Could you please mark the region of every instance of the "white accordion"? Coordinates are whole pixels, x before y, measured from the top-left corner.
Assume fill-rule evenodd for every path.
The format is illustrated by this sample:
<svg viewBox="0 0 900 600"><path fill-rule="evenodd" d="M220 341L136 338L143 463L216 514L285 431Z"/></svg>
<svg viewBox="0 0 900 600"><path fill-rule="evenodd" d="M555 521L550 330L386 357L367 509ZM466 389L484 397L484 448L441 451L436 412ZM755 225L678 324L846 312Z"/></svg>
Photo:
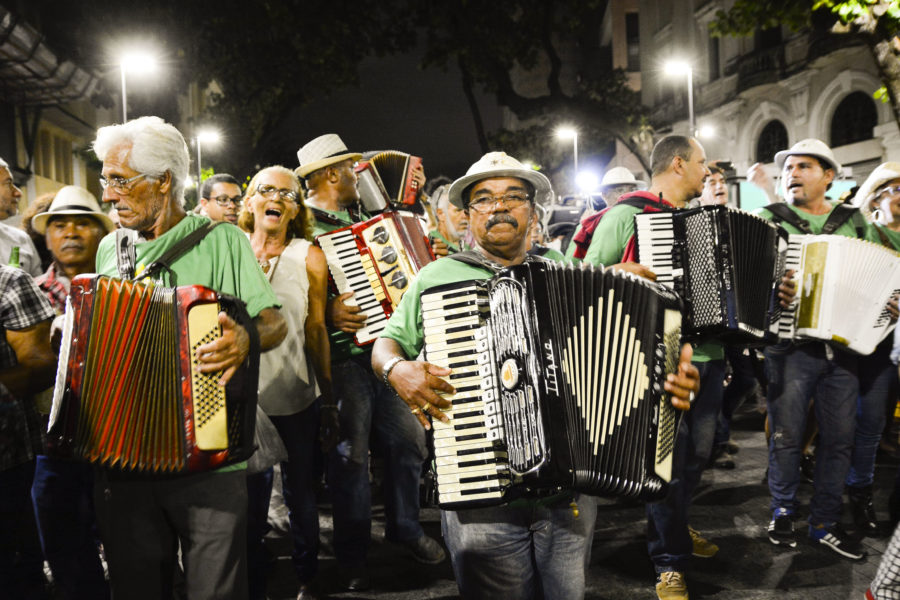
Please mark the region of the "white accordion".
<svg viewBox="0 0 900 600"><path fill-rule="evenodd" d="M900 294L900 253L870 242L836 235L790 235L785 268L795 270L794 279L797 284L796 297L791 307L782 313L779 325L779 338L793 340L806 338L826 341L837 347L862 355L870 354L881 341L890 333L895 325L886 307L889 301Z"/></svg>

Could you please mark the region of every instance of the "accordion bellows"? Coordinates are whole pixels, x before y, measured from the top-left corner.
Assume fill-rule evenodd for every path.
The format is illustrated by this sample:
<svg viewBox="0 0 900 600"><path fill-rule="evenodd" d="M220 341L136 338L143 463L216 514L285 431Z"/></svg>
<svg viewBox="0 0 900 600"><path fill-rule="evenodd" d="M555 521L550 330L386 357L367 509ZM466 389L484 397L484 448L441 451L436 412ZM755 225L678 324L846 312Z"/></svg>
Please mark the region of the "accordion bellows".
<svg viewBox="0 0 900 600"><path fill-rule="evenodd" d="M676 295L662 286L628 275L590 268L562 267L544 261L513 266L489 280L463 282L434 287L421 294L425 359L452 370L449 380L457 391L451 396L450 423L433 422L438 505L452 509L502 503L535 489L574 489L588 494L654 499L664 496L670 477L677 417L662 386L667 373L675 371L680 345L681 306Z"/></svg>
<svg viewBox="0 0 900 600"><path fill-rule="evenodd" d="M203 471L246 459L252 451L258 371L258 340L241 301L201 286L169 288L148 282L138 282L95 276L77 276L71 284L48 434L48 451L51 455L76 458L121 471L167 474ZM220 373L199 373L196 348L221 336L217 315L223 309L251 332L251 355L226 388L217 383Z"/></svg>

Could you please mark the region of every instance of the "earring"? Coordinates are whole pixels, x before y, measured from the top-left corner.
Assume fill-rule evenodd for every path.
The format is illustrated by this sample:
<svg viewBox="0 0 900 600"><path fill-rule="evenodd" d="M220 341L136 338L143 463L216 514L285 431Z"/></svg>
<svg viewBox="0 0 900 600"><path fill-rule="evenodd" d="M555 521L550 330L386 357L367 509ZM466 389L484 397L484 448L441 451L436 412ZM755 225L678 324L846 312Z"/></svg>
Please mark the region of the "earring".
<svg viewBox="0 0 900 600"><path fill-rule="evenodd" d="M880 224L884 224L884 213L880 207L873 210L871 214L872 221Z"/></svg>

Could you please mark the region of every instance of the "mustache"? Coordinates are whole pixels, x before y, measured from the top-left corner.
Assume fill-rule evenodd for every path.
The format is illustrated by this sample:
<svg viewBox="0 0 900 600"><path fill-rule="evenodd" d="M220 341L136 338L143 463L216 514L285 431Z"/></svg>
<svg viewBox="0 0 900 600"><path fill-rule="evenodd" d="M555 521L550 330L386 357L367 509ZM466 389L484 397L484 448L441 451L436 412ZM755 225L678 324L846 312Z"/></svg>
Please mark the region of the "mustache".
<svg viewBox="0 0 900 600"><path fill-rule="evenodd" d="M514 227L518 227L519 224L515 218L508 214L501 213L493 215L487 222L485 226L486 231L496 225L505 223L513 226Z"/></svg>

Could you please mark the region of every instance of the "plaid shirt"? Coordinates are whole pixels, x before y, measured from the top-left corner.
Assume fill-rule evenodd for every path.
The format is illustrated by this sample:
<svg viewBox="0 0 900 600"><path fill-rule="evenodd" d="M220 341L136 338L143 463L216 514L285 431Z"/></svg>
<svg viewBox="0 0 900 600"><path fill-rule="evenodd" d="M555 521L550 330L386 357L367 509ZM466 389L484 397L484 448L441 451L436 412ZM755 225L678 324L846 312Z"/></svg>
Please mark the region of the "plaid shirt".
<svg viewBox="0 0 900 600"><path fill-rule="evenodd" d="M54 317L54 312L46 298L28 274L16 268L0 265L0 369L12 368L17 364L15 352L6 340L6 331L26 329ZM0 385L0 471L32 460L41 447L41 427L34 404L31 400L14 397L4 386Z"/></svg>
<svg viewBox="0 0 900 600"><path fill-rule="evenodd" d="M46 296L57 315L63 314L65 310L65 303L70 287L70 280L66 277L61 275L57 275L56 264L52 263L45 273L35 278L35 282Z"/></svg>

